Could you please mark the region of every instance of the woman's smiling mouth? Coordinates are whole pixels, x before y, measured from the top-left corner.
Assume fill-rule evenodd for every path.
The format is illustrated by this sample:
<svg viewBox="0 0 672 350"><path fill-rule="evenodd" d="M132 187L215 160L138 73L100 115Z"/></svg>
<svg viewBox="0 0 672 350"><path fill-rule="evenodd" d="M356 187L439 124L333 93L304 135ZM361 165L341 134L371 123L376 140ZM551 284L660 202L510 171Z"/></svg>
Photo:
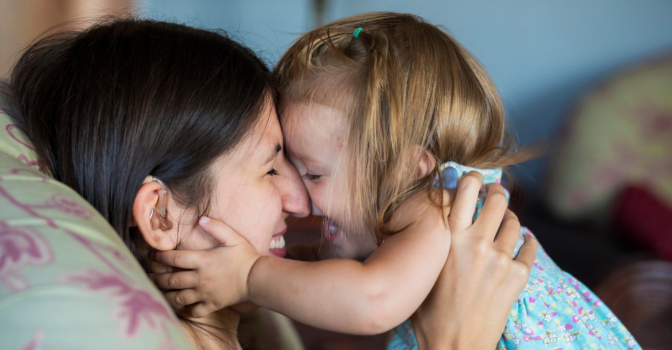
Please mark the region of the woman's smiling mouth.
<svg viewBox="0 0 672 350"><path fill-rule="evenodd" d="M284 235L287 229L286 228L281 231L273 236L270 242L269 249L269 253L275 256L282 258L286 257L286 252Z"/></svg>

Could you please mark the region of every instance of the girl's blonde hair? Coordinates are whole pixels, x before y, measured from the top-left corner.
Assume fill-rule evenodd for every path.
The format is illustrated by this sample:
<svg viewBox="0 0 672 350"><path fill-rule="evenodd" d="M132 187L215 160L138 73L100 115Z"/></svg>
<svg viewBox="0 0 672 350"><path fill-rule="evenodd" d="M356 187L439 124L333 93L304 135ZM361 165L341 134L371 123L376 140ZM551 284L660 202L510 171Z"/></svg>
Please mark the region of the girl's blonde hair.
<svg viewBox="0 0 672 350"><path fill-rule="evenodd" d="M529 159L529 152L515 151L515 143L506 129L503 105L492 82L477 60L445 32L414 15L377 12L347 17L325 25L303 35L281 58L275 70L281 79L280 110L289 103L319 103L344 112L348 125L345 145L350 155L351 188L353 212L363 214L364 223L374 228L373 233L378 241L392 233L384 228L395 209L407 198L421 191L427 191L436 203L442 203L442 191L428 191L431 183L440 173L438 166L448 161L479 168L503 167ZM421 152L411 152L418 145L435 155L437 167L421 180L413 180ZM358 28L362 28L355 38L353 32Z"/></svg>

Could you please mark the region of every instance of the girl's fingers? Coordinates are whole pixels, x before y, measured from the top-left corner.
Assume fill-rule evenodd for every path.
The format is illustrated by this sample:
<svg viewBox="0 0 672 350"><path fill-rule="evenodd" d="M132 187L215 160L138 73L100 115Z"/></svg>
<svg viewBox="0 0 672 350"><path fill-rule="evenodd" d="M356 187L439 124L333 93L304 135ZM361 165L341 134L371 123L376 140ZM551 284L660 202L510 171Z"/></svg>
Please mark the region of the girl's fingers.
<svg viewBox="0 0 672 350"><path fill-rule="evenodd" d="M527 267L528 275L532 268L538 252L539 247L539 243L533 236L529 234L525 234L525 242L520 249L515 259L514 260L524 264Z"/></svg>
<svg viewBox="0 0 672 350"><path fill-rule="evenodd" d="M207 253L207 251L199 251L177 250L172 250L168 251L157 251L150 254L150 260L167 266L176 267L183 269L195 269L199 267L198 262L202 260L202 255Z"/></svg>
<svg viewBox="0 0 672 350"><path fill-rule="evenodd" d="M501 185L494 183L486 185L487 195L480 214L475 223L480 228L476 231L484 235L486 240L490 242L494 241L495 237L502 222L505 212L507 211L508 203L504 189Z"/></svg>
<svg viewBox="0 0 672 350"><path fill-rule="evenodd" d="M199 219L199 224L203 230L219 241L222 245L227 246L233 246L239 244L244 238L223 222L221 221L204 216Z"/></svg>
<svg viewBox="0 0 672 350"><path fill-rule="evenodd" d="M521 225L516 215L511 211L507 209L504 215L504 217L495 241L495 245L498 250L512 256L516 245L520 237L520 233Z"/></svg>
<svg viewBox="0 0 672 350"><path fill-rule="evenodd" d="M175 290L180 289L197 288L199 279L197 273L193 271L184 271L182 272L173 273L151 274L149 275L150 279L154 282L157 287L162 290Z"/></svg>
<svg viewBox="0 0 672 350"><path fill-rule="evenodd" d="M187 305L198 303L202 301L202 299L199 293L193 289L184 289L186 290L174 291L164 293L164 297L173 308L182 308Z"/></svg>
<svg viewBox="0 0 672 350"><path fill-rule="evenodd" d="M150 260L147 261L147 262L149 269L152 273L171 273L179 271L181 269L176 268L160 263Z"/></svg>
<svg viewBox="0 0 672 350"><path fill-rule="evenodd" d="M462 177L458 183L456 194L449 219L449 224L452 232L462 232L472 225L473 218L478 199L478 195L484 179L480 173L472 171Z"/></svg>

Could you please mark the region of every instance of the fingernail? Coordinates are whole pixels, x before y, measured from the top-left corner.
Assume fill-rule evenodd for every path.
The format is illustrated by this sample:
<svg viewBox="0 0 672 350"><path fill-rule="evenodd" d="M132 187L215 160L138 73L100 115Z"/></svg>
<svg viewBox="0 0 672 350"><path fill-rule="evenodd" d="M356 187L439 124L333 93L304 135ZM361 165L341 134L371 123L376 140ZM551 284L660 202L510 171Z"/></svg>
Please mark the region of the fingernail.
<svg viewBox="0 0 672 350"><path fill-rule="evenodd" d="M202 216L199 220L200 223L203 224L207 224L210 220L210 218L206 216Z"/></svg>

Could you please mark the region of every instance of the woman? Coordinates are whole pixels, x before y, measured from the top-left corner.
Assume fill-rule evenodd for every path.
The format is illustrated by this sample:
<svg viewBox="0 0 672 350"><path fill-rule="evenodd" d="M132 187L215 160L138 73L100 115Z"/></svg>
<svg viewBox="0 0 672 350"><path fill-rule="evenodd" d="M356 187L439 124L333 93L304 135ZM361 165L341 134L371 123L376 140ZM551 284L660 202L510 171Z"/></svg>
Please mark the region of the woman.
<svg viewBox="0 0 672 350"><path fill-rule="evenodd" d="M142 20L122 19L101 23L82 31L52 35L35 43L22 55L11 76L14 120L33 143L42 171L73 189L96 208L111 225L146 269L149 249L208 249L221 245L210 233L217 237L228 236L226 244L254 249L257 253L283 255L282 249L270 249L272 240L276 248L286 230L284 220L290 215L301 217L309 214L308 197L295 169L284 159L282 134L275 110L275 82L270 72L252 51L220 34L169 23ZM495 300L495 295L517 295L509 292L526 280L527 276L483 289L478 286L493 273L504 275L501 270L493 270L496 248L492 243L482 250L472 250L466 242L477 238L453 231L453 251L440 281L433 293L441 294L441 298L429 298L419 312L419 342L423 348L478 348L484 340L498 338L513 300ZM239 348L236 333L241 308L231 307L197 320L184 319L184 328L197 348ZM476 197L480 184L466 184L459 195ZM448 307L458 317L453 320L439 319ZM198 224L200 217L213 217L210 222ZM500 223L502 217L489 219Z"/></svg>

